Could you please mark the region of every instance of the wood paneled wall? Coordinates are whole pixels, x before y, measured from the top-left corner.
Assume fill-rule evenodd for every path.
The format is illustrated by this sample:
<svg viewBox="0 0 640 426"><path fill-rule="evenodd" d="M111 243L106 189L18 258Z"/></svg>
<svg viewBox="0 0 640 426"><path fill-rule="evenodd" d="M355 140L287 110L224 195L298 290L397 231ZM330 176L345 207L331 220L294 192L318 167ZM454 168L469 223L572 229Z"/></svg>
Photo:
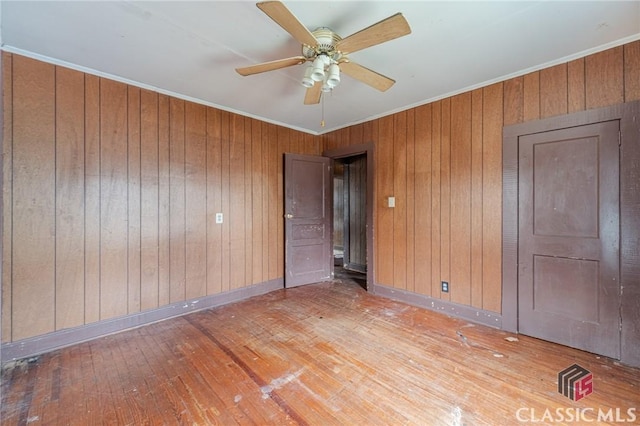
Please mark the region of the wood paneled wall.
<svg viewBox="0 0 640 426"><path fill-rule="evenodd" d="M159 307L176 302L283 278L282 183L283 152L320 154L320 141L317 137L24 57L3 53L3 103L5 123L3 137L3 220L2 335L4 343ZM215 224L216 212L224 213L224 224Z"/></svg>
<svg viewBox="0 0 640 426"><path fill-rule="evenodd" d="M640 42L635 42L583 58L318 137L16 55L3 53L3 164L2 341L11 342L54 331L160 307L187 299L218 293L283 277L282 156L284 152L319 154L325 150L374 141L375 149L376 283L500 313L501 293L501 219L502 127L509 124L640 99ZM385 207L387 196L396 196L396 208ZM450 282L450 293L440 292L440 281ZM224 213L224 224L215 225L216 212Z"/></svg>
<svg viewBox="0 0 640 426"><path fill-rule="evenodd" d="M502 177L502 128L506 125L631 101L640 100L640 40L579 59L358 125L336 131L322 136L324 149L334 149L349 145L373 141L375 146L376 283L494 312L501 311ZM440 292L441 280L450 282L450 293ZM386 198L396 196L396 208L387 207Z"/></svg>

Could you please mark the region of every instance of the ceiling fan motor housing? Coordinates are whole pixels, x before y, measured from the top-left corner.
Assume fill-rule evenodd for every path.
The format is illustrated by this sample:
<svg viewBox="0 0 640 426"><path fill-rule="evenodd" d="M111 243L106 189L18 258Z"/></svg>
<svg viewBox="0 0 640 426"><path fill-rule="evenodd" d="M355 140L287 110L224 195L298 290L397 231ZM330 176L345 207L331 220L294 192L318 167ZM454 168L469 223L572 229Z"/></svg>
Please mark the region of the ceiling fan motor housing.
<svg viewBox="0 0 640 426"><path fill-rule="evenodd" d="M319 55L325 55L335 61L339 60L342 54L336 50L336 43L341 40L341 37L327 27L320 27L312 32L317 41L317 46L302 45L302 53L305 58L312 60Z"/></svg>

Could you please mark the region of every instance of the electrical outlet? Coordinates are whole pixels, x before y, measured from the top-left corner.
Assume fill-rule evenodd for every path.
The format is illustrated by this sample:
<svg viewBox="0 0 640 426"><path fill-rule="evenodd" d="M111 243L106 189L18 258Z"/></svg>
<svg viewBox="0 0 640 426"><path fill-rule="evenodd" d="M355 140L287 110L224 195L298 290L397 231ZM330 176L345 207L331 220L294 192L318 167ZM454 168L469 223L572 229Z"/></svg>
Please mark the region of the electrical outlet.
<svg viewBox="0 0 640 426"><path fill-rule="evenodd" d="M216 213L215 218L216 224L222 224L223 222L223 213Z"/></svg>
<svg viewBox="0 0 640 426"><path fill-rule="evenodd" d="M445 281L442 281L441 284L441 291L444 292L449 292L449 283Z"/></svg>

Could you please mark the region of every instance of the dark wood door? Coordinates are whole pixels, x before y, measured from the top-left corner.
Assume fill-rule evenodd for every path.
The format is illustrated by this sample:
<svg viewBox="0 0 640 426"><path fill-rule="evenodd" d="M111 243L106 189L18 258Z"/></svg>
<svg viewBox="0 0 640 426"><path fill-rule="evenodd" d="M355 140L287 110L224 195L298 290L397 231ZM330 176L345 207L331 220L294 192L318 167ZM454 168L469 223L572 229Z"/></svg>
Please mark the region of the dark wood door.
<svg viewBox="0 0 640 426"><path fill-rule="evenodd" d="M331 182L330 159L325 157L293 154L285 154L285 175L284 179L285 197L285 287L292 287L331 279L333 255L331 245Z"/></svg>
<svg viewBox="0 0 640 426"><path fill-rule="evenodd" d="M518 328L521 333L614 358L620 357L620 284L619 261L619 121L610 121L523 136L518 139L519 171L518 220L519 224L518 309Z"/></svg>

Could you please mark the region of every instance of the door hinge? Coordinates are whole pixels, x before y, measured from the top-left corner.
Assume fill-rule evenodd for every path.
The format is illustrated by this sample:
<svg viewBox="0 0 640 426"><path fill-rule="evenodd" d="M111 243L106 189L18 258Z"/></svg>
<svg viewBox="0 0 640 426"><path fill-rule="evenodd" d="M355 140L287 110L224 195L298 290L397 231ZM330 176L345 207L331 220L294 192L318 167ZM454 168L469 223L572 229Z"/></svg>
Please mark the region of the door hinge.
<svg viewBox="0 0 640 426"><path fill-rule="evenodd" d="M619 135L618 141L618 145L621 146L622 138L622 134L620 130L619 131L618 135Z"/></svg>

